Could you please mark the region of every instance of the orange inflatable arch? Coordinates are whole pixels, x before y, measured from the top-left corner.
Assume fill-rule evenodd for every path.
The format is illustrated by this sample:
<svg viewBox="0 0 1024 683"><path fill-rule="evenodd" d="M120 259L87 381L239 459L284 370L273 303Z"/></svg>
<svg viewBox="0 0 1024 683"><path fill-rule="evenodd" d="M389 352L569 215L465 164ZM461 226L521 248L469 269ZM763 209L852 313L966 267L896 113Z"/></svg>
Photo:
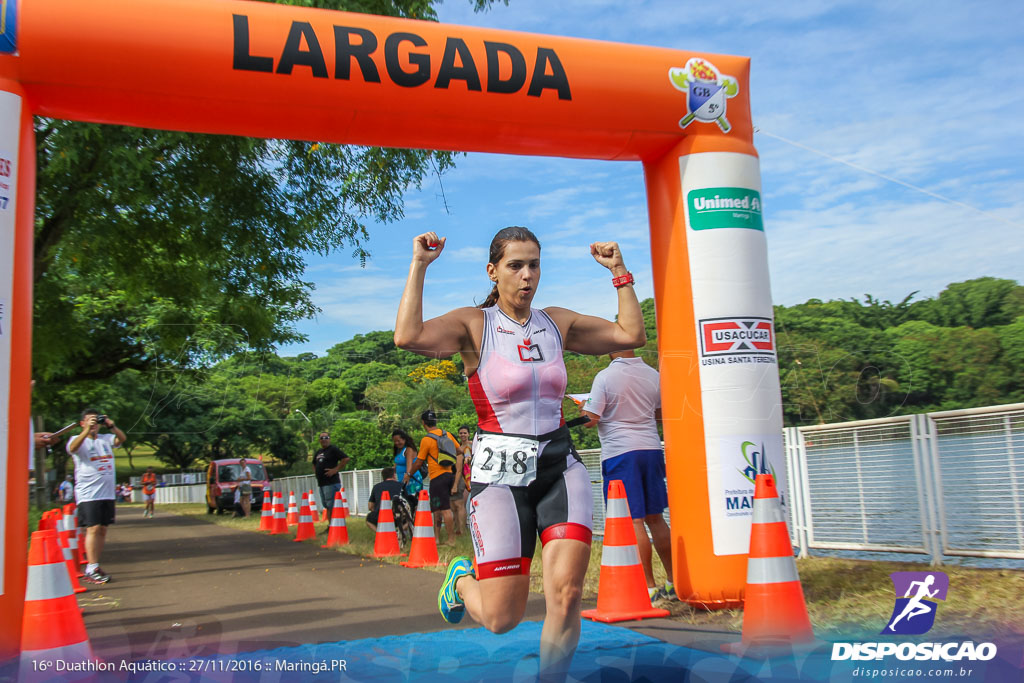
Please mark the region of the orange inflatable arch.
<svg viewBox="0 0 1024 683"><path fill-rule="evenodd" d="M173 130L370 145L639 161L645 169L657 314L676 586L681 598L712 607L738 604L744 591L753 473L771 468L783 474L782 425L757 156L752 143L749 96L749 59L232 0L104 0L4 0L0 9L0 211L0 439L7 484L3 504L0 660L19 652L26 573L27 458L29 454L34 158L33 115Z"/></svg>

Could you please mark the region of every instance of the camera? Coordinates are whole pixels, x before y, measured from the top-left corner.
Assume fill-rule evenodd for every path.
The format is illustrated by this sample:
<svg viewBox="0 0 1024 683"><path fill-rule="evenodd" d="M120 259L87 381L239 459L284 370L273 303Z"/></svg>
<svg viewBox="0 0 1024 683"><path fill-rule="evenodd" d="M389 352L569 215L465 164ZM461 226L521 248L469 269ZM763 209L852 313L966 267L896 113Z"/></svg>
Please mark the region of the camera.
<svg viewBox="0 0 1024 683"><path fill-rule="evenodd" d="M106 427L106 422L109 416L105 415L98 415L96 419L96 424L102 427Z"/></svg>

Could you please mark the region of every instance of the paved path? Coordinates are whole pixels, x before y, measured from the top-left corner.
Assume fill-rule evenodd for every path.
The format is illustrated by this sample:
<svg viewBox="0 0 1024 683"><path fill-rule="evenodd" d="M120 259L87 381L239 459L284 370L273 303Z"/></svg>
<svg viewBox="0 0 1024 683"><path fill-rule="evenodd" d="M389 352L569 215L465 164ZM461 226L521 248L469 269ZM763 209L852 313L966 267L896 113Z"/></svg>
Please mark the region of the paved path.
<svg viewBox="0 0 1024 683"><path fill-rule="evenodd" d="M118 506L117 523L110 528L101 566L114 578L105 586L91 586L79 599L95 654L109 660L176 657L233 653L272 648L478 626L467 617L457 628L444 623L437 610L437 593L442 576L438 573L385 564L305 543L294 543L291 538L237 530L185 516L161 514L146 520L140 508ZM532 594L528 604L526 620L543 619L543 596Z"/></svg>
<svg viewBox="0 0 1024 683"><path fill-rule="evenodd" d="M158 513L153 519L144 519L141 507L118 507L118 521L110 530L101 565L114 579L104 586L91 586L79 599L94 652L107 661L176 658L245 652L292 646L478 627L469 617L456 627L443 623L436 606L440 573L405 568L290 540L291 536L273 536L216 525L194 517ZM718 644L737 640L739 635L695 627L676 621L657 619L621 625L670 643L718 652ZM544 604L542 595L530 594L525 620L543 620Z"/></svg>

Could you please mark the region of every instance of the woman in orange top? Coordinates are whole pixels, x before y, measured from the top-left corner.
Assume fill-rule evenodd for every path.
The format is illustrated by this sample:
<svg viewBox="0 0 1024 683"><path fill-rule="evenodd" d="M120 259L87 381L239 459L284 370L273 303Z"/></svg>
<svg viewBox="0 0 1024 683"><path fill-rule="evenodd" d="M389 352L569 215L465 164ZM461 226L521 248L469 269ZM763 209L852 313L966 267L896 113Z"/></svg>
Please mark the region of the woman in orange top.
<svg viewBox="0 0 1024 683"><path fill-rule="evenodd" d="M153 517L154 511L155 496L157 480L152 466L148 466L146 471L142 477L143 496L145 504L145 508L144 517L150 518Z"/></svg>

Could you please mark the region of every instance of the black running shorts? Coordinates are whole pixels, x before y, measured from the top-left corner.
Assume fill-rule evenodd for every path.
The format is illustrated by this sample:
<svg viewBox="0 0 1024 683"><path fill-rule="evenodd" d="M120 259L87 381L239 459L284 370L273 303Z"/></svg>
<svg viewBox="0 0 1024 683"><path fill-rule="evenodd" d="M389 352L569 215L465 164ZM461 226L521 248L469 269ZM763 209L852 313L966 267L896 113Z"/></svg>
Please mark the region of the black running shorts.
<svg viewBox="0 0 1024 683"><path fill-rule="evenodd" d="M107 526L112 525L115 521L115 501L110 499L79 502L77 506L77 522L79 527L102 526Z"/></svg>
<svg viewBox="0 0 1024 683"><path fill-rule="evenodd" d="M429 487L430 506L431 512L436 512L450 509L451 489L454 483L454 474L447 472L430 480Z"/></svg>

